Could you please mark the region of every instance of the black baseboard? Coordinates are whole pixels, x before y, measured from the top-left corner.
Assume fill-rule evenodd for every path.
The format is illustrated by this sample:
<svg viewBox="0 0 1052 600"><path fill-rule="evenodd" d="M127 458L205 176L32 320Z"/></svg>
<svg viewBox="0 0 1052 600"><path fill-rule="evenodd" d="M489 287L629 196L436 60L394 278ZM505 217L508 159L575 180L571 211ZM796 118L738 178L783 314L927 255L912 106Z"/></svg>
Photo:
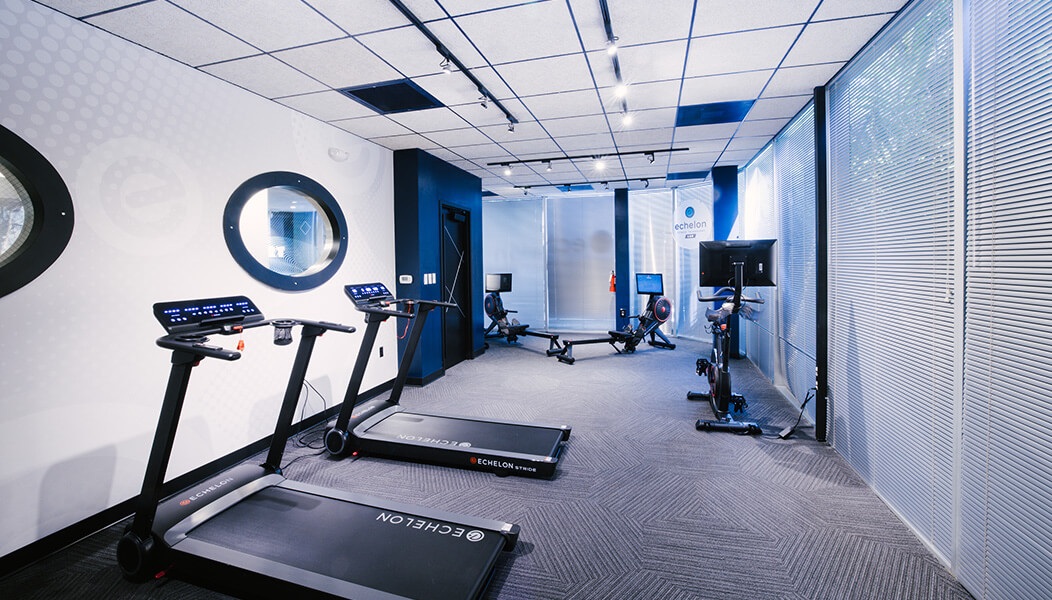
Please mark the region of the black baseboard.
<svg viewBox="0 0 1052 600"><path fill-rule="evenodd" d="M0 558L0 579L15 572L122 520L131 516L134 512L137 497L133 497L67 527L46 536ZM225 470L268 448L272 439L271 435L215 460L165 483L162 496L166 498L172 494ZM338 413L341 403L294 424L291 435L296 435L332 418ZM359 402L370 399L392 388L393 379L359 394Z"/></svg>
<svg viewBox="0 0 1052 600"><path fill-rule="evenodd" d="M409 377L406 380L406 384L414 386L421 387L425 386L443 376L445 373L445 369L438 369L425 377L421 378Z"/></svg>

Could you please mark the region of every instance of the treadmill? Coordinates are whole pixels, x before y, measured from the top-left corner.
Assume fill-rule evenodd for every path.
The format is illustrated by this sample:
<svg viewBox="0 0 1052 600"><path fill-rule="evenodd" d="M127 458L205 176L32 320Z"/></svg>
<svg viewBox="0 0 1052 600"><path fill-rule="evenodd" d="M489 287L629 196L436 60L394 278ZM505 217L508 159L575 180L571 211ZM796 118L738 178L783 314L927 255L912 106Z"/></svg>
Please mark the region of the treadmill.
<svg viewBox="0 0 1052 600"><path fill-rule="evenodd" d="M355 328L332 323L295 320L265 320L257 307L244 296L154 304L154 313L169 333L156 341L159 346L172 350L171 372L134 520L117 545L117 560L125 577L136 582L169 574L237 596L273 598L308 597L377 600L436 598L475 599L484 592L501 551L513 549L519 532L518 525L471 517L290 481L282 475L281 460L315 341L324 331L354 332ZM240 334L244 329L273 325L275 344L289 345L293 326L300 326L301 337L268 455L264 464L242 464L160 500L164 480L192 368L206 358L234 361L242 354L209 344L206 336Z"/></svg>
<svg viewBox="0 0 1052 600"><path fill-rule="evenodd" d="M332 456L367 454L490 472L500 476L513 475L538 478L551 478L555 473L559 456L572 431L568 425L542 425L509 421L409 412L398 404L429 312L438 307L453 307L451 303L416 299L396 299L382 283L346 285L345 290L357 310L365 313L367 326L340 412L333 427L325 435L325 446ZM391 317L413 320L412 326L390 395L387 399L374 399L357 404L358 396L380 324Z"/></svg>

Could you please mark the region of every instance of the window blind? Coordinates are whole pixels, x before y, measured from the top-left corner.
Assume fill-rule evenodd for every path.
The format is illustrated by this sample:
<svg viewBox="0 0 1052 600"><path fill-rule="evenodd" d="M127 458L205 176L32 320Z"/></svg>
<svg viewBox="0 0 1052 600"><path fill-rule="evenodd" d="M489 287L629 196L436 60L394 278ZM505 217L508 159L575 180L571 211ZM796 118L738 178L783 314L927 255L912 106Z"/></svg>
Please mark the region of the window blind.
<svg viewBox="0 0 1052 600"><path fill-rule="evenodd" d="M959 579L979 598L1048 599L1052 584L1052 399L1052 193L1052 6L1046 1L971 0L970 80L966 187L967 215L965 298L964 404L960 495Z"/></svg>
<svg viewBox="0 0 1052 600"><path fill-rule="evenodd" d="M828 86L830 175L829 240L829 393L832 421L831 442L859 473L936 551L948 557L953 555L954 467L953 460L955 332L954 292L953 17L951 0L923 0L912 3Z"/></svg>

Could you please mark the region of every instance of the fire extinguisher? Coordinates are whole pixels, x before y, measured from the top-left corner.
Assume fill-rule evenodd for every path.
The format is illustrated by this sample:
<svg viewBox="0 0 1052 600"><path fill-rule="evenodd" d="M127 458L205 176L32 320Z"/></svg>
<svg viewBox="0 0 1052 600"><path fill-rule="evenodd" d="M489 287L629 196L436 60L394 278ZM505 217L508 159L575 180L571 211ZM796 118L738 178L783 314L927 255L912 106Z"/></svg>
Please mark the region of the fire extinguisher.
<svg viewBox="0 0 1052 600"><path fill-rule="evenodd" d="M609 285L609 292L616 292L616 276L613 270L610 272Z"/></svg>

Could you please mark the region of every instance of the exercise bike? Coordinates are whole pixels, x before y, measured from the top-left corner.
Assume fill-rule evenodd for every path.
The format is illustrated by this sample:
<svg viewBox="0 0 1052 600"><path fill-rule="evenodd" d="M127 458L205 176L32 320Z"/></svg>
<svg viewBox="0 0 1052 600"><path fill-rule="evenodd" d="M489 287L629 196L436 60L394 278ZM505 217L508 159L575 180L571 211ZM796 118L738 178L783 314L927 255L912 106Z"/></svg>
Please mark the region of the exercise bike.
<svg viewBox="0 0 1052 600"><path fill-rule="evenodd" d="M713 295L704 295L700 289L697 293L699 302L721 302L718 309L706 309L707 331L713 335L713 347L709 358L699 358L696 363L696 374L707 378L709 391L687 393L687 398L693 400L708 400L715 418L711 420L699 419L694 426L701 431L724 431L747 435L762 435L762 430L756 423L736 420L731 413L742 413L748 406L745 396L733 392L729 364L733 317L742 314L747 317L752 310L742 305L746 303L764 304L763 298L743 296L744 285L774 286L770 266L773 261L773 240L701 242L701 285L708 286L714 282L732 280L733 286L720 287Z"/></svg>

